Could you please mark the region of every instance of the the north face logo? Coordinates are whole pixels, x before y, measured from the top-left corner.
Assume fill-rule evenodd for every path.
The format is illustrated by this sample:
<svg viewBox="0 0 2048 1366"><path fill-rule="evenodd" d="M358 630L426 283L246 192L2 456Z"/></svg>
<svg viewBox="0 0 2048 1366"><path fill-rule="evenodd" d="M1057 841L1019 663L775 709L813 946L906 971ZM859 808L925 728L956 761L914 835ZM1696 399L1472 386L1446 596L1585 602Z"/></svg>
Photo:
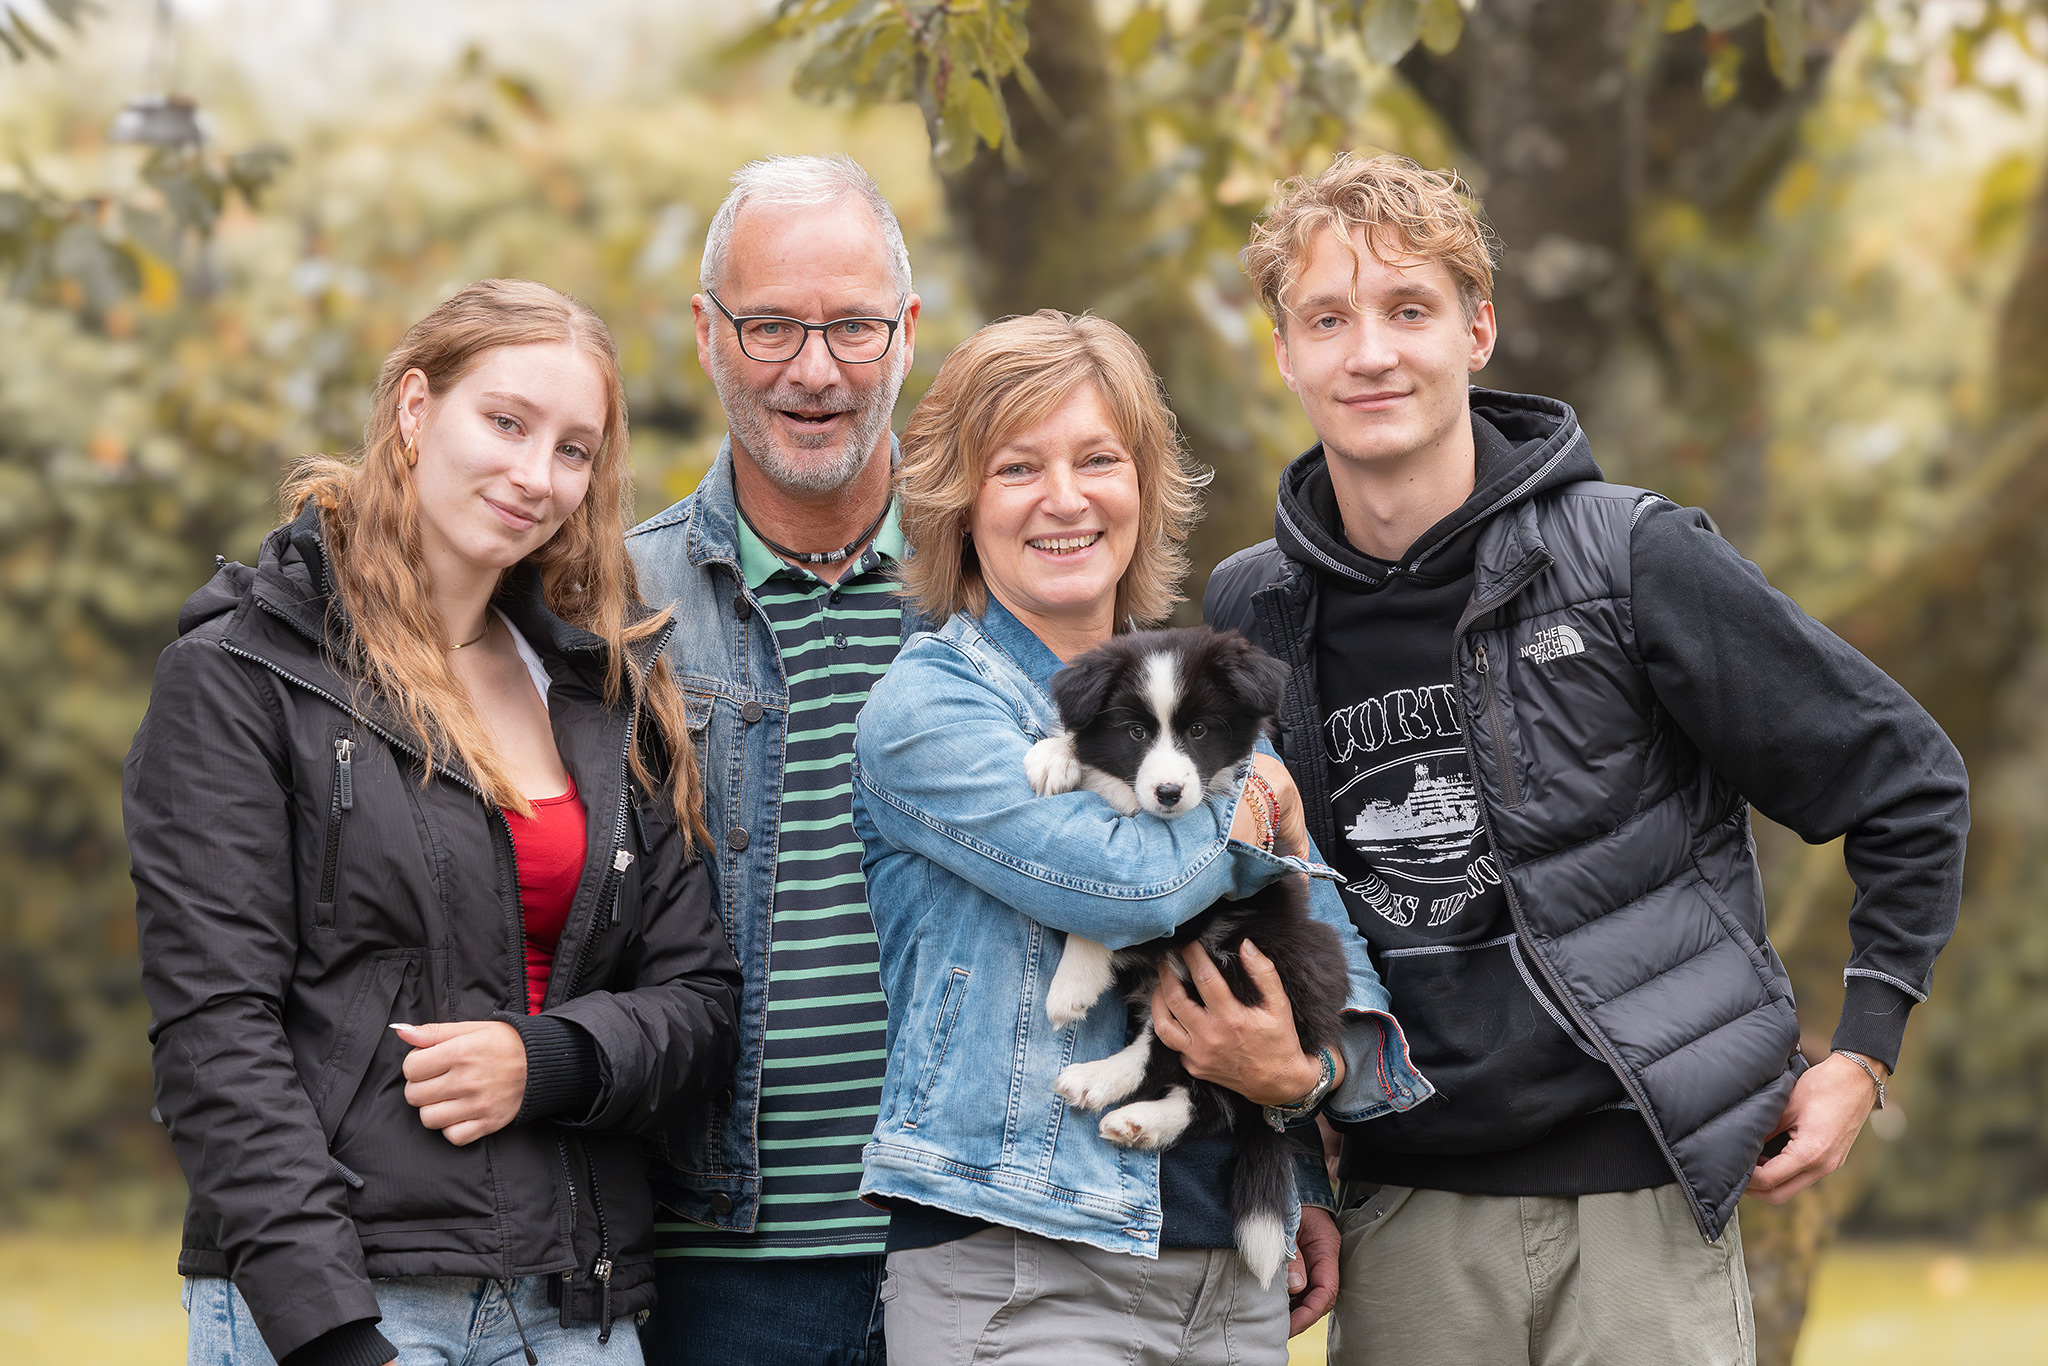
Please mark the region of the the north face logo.
<svg viewBox="0 0 2048 1366"><path fill-rule="evenodd" d="M1568 656L1584 654L1586 650L1582 637L1574 627L1561 625L1538 632L1531 643L1519 650L1520 657L1541 664Z"/></svg>

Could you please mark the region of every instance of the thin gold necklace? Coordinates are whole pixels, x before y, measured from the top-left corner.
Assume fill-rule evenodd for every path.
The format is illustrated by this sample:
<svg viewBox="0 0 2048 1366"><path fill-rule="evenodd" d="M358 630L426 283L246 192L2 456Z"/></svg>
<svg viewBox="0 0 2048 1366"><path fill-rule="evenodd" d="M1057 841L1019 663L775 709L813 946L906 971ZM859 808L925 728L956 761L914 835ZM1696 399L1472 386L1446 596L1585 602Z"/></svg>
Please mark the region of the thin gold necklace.
<svg viewBox="0 0 2048 1366"><path fill-rule="evenodd" d="M446 648L448 652L454 652L480 642L490 633L491 619L487 613L484 629L475 638Z"/></svg>

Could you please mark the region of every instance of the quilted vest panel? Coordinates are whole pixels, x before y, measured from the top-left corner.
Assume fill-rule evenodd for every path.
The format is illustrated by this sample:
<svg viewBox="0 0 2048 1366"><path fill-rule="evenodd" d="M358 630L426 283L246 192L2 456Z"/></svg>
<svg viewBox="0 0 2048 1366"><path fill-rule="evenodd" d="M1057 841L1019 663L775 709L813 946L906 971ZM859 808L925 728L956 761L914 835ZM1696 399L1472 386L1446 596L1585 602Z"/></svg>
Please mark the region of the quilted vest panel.
<svg viewBox="0 0 2048 1366"><path fill-rule="evenodd" d="M1779 1117L1802 1063L1789 977L1765 936L1764 899L1744 798L1714 772L1657 701L1636 646L1630 595L1629 537L1633 521L1653 493L1603 483L1579 483L1546 494L1495 518L1480 537L1474 596L1455 645L1474 775L1519 932L1572 1015L1614 1068L1673 1163L1705 1238L1717 1239L1736 1208L1760 1149Z"/></svg>

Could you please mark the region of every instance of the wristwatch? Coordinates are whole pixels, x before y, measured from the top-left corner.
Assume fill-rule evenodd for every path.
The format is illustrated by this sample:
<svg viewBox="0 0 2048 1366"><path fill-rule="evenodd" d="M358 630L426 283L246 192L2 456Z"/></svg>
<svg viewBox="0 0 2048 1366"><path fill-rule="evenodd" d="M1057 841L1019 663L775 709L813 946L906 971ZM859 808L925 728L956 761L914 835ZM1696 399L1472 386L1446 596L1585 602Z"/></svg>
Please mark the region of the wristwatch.
<svg viewBox="0 0 2048 1366"><path fill-rule="evenodd" d="M1336 1080L1335 1060L1327 1047L1318 1050L1321 1072L1318 1080L1304 1096L1297 1100L1283 1105L1270 1105L1263 1107L1267 1121L1274 1129L1284 1131L1290 1123L1297 1122L1311 1114L1334 1087Z"/></svg>

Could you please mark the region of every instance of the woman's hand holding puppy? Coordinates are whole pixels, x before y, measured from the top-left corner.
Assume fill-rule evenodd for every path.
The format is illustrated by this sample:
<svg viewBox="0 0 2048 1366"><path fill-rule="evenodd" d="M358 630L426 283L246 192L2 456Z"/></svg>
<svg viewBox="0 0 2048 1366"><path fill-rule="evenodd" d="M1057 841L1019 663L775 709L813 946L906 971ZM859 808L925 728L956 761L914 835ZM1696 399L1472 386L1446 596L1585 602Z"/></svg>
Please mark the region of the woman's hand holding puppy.
<svg viewBox="0 0 2048 1366"><path fill-rule="evenodd" d="M1253 773L1264 782L1274 801L1275 851L1283 854L1308 849L1309 843L1299 791L1283 763L1276 756L1257 752L1252 757ZM1249 794L1238 804L1229 837L1249 844L1263 845L1263 835L1253 803L1256 799Z"/></svg>
<svg viewBox="0 0 2048 1366"><path fill-rule="evenodd" d="M1321 1060L1303 1053L1294 1025L1292 1008L1273 963L1248 940L1238 946L1247 972L1263 997L1256 1007L1239 1002L1200 943L1191 943L1181 951L1200 1001L1183 986L1176 974L1162 971L1151 1004L1154 1032L1163 1044L1179 1053L1188 1072L1196 1078L1218 1084L1259 1105L1285 1105L1302 1099L1321 1081ZM1344 1059L1333 1050L1337 1085L1344 1079ZM1295 820L1301 819L1296 798Z"/></svg>

